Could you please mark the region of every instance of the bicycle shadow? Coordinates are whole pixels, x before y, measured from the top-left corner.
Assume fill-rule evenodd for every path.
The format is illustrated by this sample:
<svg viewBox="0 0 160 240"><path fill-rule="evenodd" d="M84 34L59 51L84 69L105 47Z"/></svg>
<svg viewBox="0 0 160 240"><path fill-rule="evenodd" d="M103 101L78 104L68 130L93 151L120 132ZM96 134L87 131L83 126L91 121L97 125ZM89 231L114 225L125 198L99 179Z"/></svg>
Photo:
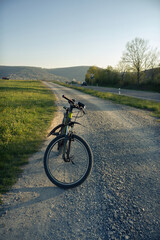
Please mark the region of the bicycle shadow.
<svg viewBox="0 0 160 240"><path fill-rule="evenodd" d="M2 205L0 216L3 215L6 210L8 211L15 210L21 208L26 208L34 204L40 203L48 200L51 199L55 198L60 195L64 193L65 190L57 187L51 186L53 187L30 187L14 189L13 190L9 192L9 195L14 198L13 201L10 201L10 205Z"/></svg>

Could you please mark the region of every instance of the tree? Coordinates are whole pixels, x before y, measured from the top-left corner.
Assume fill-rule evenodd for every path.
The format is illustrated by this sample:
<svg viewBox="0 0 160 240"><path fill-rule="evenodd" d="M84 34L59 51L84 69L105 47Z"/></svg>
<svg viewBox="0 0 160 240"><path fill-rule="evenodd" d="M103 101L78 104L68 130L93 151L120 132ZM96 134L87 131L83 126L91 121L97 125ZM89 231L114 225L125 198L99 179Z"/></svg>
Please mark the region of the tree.
<svg viewBox="0 0 160 240"><path fill-rule="evenodd" d="M140 38L136 38L130 42L129 41L126 45L126 51L123 53L122 58L122 62L124 62L132 71L136 71L137 73L137 83L139 86L140 82L140 76L141 72L145 70L150 68L152 66L153 68L153 64L155 66L158 60L158 55L160 54L156 51L158 50L151 50L148 44L148 41L145 40Z"/></svg>
<svg viewBox="0 0 160 240"><path fill-rule="evenodd" d="M128 70L128 66L125 62L121 60L121 62L120 60L117 66L117 69L120 74L121 77L121 81L123 85L124 79L124 78Z"/></svg>
<svg viewBox="0 0 160 240"><path fill-rule="evenodd" d="M85 81L90 85L95 85L96 81L98 76L97 77L98 73L98 70L101 69L95 66L91 66L88 70L85 76Z"/></svg>
<svg viewBox="0 0 160 240"><path fill-rule="evenodd" d="M152 82L154 79L155 71L155 67L158 67L159 53L157 49L158 48L151 50L151 55L149 59L149 64L148 64L151 69L152 77L151 75Z"/></svg>

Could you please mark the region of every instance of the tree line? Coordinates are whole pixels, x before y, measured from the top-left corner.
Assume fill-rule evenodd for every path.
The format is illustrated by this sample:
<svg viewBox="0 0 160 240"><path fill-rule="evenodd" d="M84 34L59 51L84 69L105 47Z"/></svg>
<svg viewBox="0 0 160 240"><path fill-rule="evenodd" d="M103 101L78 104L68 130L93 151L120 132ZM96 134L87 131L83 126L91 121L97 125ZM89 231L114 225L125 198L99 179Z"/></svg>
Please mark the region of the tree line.
<svg viewBox="0 0 160 240"><path fill-rule="evenodd" d="M116 68L109 66L104 69L94 66L90 67L87 72L85 77L85 81L90 85L108 86L136 88L141 88L155 90L153 89L160 90L160 68L159 53L156 47L155 50L149 46L148 41L140 38L136 38L130 42L126 43L126 48L122 55L122 57L118 64Z"/></svg>

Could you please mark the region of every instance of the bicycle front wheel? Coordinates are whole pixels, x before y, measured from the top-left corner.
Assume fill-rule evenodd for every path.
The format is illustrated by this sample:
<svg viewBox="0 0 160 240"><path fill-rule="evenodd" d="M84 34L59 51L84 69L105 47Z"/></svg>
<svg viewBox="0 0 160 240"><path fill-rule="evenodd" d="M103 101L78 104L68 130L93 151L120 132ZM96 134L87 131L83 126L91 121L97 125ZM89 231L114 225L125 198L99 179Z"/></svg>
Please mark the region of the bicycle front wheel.
<svg viewBox="0 0 160 240"><path fill-rule="evenodd" d="M89 146L86 141L82 138L76 135L73 135L72 138L70 148L70 152L69 161L65 161L63 157L63 149L65 140L65 136L63 135L64 136L59 136L51 141L46 150L44 157L44 166L46 174L50 180L51 182L60 187L65 188L71 188L79 185L84 182L86 178L87 178L91 171L93 163L93 159L91 150ZM67 140L67 143L66 150L69 145L69 140Z"/></svg>

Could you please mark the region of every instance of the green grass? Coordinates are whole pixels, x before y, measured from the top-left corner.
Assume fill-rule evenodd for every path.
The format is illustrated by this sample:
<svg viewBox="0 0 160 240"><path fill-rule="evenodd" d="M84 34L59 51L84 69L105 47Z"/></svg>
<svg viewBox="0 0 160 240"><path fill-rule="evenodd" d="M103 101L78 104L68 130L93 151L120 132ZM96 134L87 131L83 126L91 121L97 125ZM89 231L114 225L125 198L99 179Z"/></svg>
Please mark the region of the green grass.
<svg viewBox="0 0 160 240"><path fill-rule="evenodd" d="M50 124L55 110L54 101L54 97L53 93L49 90L39 81L29 81L11 80L7 81L0 80L0 193L4 193L15 183L18 176L21 172L21 166L28 162L28 157L33 153L37 151L45 137L46 131Z"/></svg>
<svg viewBox="0 0 160 240"><path fill-rule="evenodd" d="M110 100L120 104L122 104L138 108L151 111L152 115L158 118L160 118L160 103L153 101L140 99L138 98L131 97L120 95L115 94L106 92L101 92L83 87L79 87L62 83L58 82L54 82L67 87L73 88L80 91L106 100Z"/></svg>

